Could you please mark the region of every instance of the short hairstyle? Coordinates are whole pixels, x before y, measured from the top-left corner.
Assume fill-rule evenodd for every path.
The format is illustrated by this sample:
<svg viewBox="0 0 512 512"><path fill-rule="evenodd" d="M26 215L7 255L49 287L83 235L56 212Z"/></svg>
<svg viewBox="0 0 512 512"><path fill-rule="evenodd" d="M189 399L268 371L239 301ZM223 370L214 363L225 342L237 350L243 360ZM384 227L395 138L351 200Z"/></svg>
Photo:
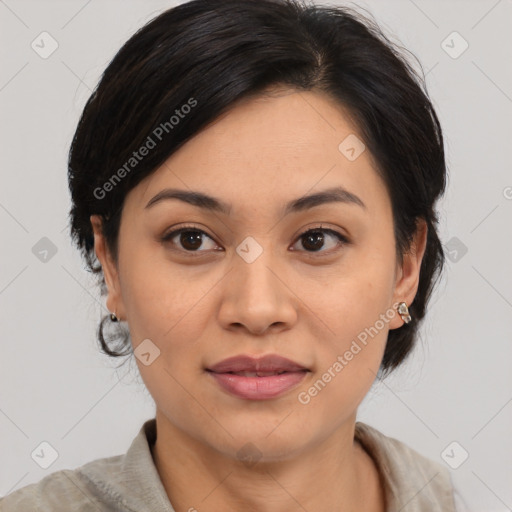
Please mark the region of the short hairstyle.
<svg viewBox="0 0 512 512"><path fill-rule="evenodd" d="M445 192L446 168L441 127L425 86L425 76L420 63L421 75L407 61L404 48L390 41L372 18L348 7L330 7L311 4L304 0L194 0L166 10L137 31L122 47L110 62L83 110L69 151L68 176L72 202L70 213L71 238L83 255L88 270L98 275L102 294L107 293L104 276L94 251L94 236L89 215L98 214L103 218L103 232L109 251L117 262L119 225L124 199L130 190L159 167L180 147L216 118L234 107L237 100L259 96L272 86L282 86L299 91L322 92L347 111L357 127L391 198L397 259L402 263L420 219L424 219L428 229L426 248L421 266L418 290L410 310L413 321L389 332L380 370L384 375L398 367L412 350L434 286L442 271L445 257L437 230L436 200ZM118 340L116 349L110 347L102 331L110 316L104 315L97 332L100 348L112 357L128 355L132 349L129 333L116 324L112 341ZM148 137L159 141L144 158L133 162L133 152L149 141Z"/></svg>

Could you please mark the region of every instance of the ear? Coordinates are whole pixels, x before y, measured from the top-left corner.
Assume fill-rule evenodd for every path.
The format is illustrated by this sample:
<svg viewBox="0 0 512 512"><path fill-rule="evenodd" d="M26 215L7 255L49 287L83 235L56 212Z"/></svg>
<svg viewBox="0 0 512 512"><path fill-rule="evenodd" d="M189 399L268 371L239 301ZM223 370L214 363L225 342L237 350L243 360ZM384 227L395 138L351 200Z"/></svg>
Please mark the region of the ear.
<svg viewBox="0 0 512 512"><path fill-rule="evenodd" d="M401 327L404 322L393 306L399 302L405 302L409 308L416 295L419 284L420 273L420 269L426 246L428 229L424 219L417 220L417 227L411 243L410 249L403 257L403 265L398 265L396 274L395 289L391 306L395 312L394 318L390 321L390 329L395 329Z"/></svg>
<svg viewBox="0 0 512 512"><path fill-rule="evenodd" d="M115 313L119 320L124 319L124 305L122 300L122 296L120 292L120 285L117 267L108 249L103 233L101 216L97 215L91 215L90 218L94 234L94 249L97 257L101 264L108 292L107 295L106 304L109 311Z"/></svg>

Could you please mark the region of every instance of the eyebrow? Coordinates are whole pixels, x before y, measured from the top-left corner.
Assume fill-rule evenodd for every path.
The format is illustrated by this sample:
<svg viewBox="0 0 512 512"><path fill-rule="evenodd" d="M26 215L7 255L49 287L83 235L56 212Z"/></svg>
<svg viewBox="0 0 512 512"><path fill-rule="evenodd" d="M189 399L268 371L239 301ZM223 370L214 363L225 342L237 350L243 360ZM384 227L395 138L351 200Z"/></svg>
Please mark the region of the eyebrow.
<svg viewBox="0 0 512 512"><path fill-rule="evenodd" d="M366 205L358 196L342 187L334 187L293 200L286 204L284 211L284 215L303 211L321 205L329 203L340 203L357 205L366 210ZM219 199L198 191L191 191L167 188L159 192L146 204L145 209L148 209L160 202L166 200L179 200L197 207L207 210L229 215L231 209L231 205Z"/></svg>

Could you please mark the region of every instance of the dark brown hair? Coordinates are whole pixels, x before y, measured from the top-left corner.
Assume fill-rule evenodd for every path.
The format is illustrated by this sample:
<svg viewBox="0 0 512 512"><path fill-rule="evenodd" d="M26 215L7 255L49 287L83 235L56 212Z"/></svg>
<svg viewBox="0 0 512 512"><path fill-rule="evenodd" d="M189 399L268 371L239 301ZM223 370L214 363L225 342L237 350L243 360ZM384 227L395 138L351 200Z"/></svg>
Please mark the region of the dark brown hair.
<svg viewBox="0 0 512 512"><path fill-rule="evenodd" d="M401 263L404 252L408 251L419 218L425 219L428 230L427 244L421 268L418 292L410 308L412 322L390 331L381 367L382 373L387 374L401 363L411 351L432 290L443 269L444 253L437 231L435 203L445 190L446 171L442 131L422 78L405 58L405 50L389 40L372 18L350 8L319 6L299 0L194 0L165 11L136 32L115 55L85 106L70 149L68 173L72 202L70 214L71 236L83 255L89 270L98 274L102 293L106 292L103 273L94 253L94 238L89 216L96 213L102 216L107 247L117 262L117 241L124 198L129 191L155 170L181 146L240 99L258 95L273 85L282 85L301 91L322 91L347 110L355 122L391 197L397 258ZM130 334L117 323L111 341L117 340L118 348L110 348L103 331L110 318L106 314L99 325L98 338L103 351L113 357L131 353ZM159 143L143 158L126 167L134 152L148 141L159 127Z"/></svg>

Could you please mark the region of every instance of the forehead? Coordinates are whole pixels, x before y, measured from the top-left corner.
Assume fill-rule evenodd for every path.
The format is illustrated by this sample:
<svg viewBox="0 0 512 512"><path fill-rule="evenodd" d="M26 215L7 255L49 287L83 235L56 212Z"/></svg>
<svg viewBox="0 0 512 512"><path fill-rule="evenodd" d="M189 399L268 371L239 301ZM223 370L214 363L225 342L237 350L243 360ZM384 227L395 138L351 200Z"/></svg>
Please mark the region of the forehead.
<svg viewBox="0 0 512 512"><path fill-rule="evenodd" d="M244 99L201 131L178 150L160 167L130 192L130 202L142 208L163 188L175 188L198 191L223 199L237 210L245 205L260 209L270 202L283 203L315 191L340 185L362 198L366 204L375 203L385 192L384 186L374 169L372 157L366 149L355 159L348 159L343 141L362 141L358 130L343 107L322 93L281 89L272 91L270 95Z"/></svg>

